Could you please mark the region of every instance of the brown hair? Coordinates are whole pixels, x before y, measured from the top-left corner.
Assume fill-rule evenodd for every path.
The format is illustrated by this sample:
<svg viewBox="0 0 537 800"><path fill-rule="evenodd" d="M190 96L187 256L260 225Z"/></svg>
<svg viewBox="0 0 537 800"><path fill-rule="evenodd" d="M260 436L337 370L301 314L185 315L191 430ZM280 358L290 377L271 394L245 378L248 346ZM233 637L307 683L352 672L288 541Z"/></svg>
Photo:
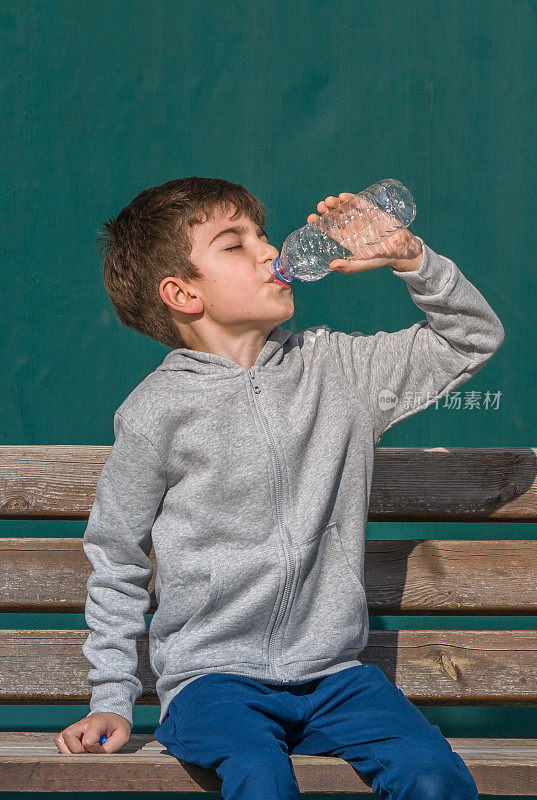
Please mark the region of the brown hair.
<svg viewBox="0 0 537 800"><path fill-rule="evenodd" d="M159 186L142 191L112 219L104 223L97 238L104 256L103 273L105 287L121 323L174 349L187 346L172 315L172 311L162 299L158 291L161 280L170 275L186 281L200 280L203 275L189 258L193 244L190 231L194 225L205 223L217 209L226 212L233 205L237 209L233 217L243 214L264 228L265 210L257 198L242 186L219 178L188 177L168 181Z"/></svg>

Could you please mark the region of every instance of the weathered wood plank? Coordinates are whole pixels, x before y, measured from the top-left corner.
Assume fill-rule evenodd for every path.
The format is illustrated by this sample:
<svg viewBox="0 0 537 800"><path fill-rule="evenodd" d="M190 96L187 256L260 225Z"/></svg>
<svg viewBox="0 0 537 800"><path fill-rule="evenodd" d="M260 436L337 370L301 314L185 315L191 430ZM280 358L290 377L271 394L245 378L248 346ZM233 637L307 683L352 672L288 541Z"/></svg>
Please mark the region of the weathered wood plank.
<svg viewBox="0 0 537 800"><path fill-rule="evenodd" d="M537 521L537 448L382 448L378 447L376 453L369 516L369 521ZM0 447L0 518L9 519L86 519L94 499L96 483L111 446L79 445L5 445Z"/></svg>
<svg viewBox="0 0 537 800"><path fill-rule="evenodd" d="M533 614L537 606L537 556L533 541L406 540L366 542L365 581L370 613L415 614ZM373 521L537 521L537 448L378 448L368 520ZM423 705L537 705L537 631L403 631L370 631L367 647L359 656L362 663L376 663L412 702ZM51 733L0 733L0 791L111 791L132 791L219 792L221 783L216 773L176 760L149 736L134 736L120 754L67 756L58 753ZM87 519L95 493L96 483L111 447L93 446L0 446L0 519ZM89 703L90 689L86 681L89 665L80 650L88 631L0 630L0 703ZM83 552L81 539L0 539L0 611L83 611L90 566ZM482 795L537 795L537 739L448 739L470 769ZM319 756L291 756L301 792L372 792L347 761ZM146 634L138 639L139 675L145 689L138 702L157 704ZM150 586L153 612L156 607L152 580Z"/></svg>
<svg viewBox="0 0 537 800"><path fill-rule="evenodd" d="M59 754L53 739L56 733L0 733L0 783L2 791L63 792L72 791L109 792L112 785L116 791L195 793L220 792L221 780L215 772L178 760L150 735L134 734L122 750L113 754ZM462 757L476 782L480 794L503 795L537 795L537 739L484 739L448 738L451 748ZM371 787L351 765L342 759L332 757L290 755L301 794L315 792L372 793Z"/></svg>
<svg viewBox="0 0 537 800"><path fill-rule="evenodd" d="M365 580L369 611L376 614L427 614L450 615L503 614L516 615L537 613L537 548L533 540L367 540L365 557ZM86 583L91 571L91 565L82 548L82 539L52 538L2 538L0 542L0 612L58 612L83 613L86 596ZM149 554L155 571L148 588L151 594L151 613L157 608L154 587L156 565L154 551Z"/></svg>
<svg viewBox="0 0 537 800"><path fill-rule="evenodd" d="M469 704L474 705L537 705L537 631L410 630L386 631L372 630L369 634L367 647L358 655L362 663L377 664L391 682L396 684L412 702L427 705ZM0 703L89 703L90 688L86 681L89 665L81 650L87 635L86 630L0 630ZM139 668L137 673L144 687L139 703L156 703L155 678L150 667L148 653L148 632L138 639Z"/></svg>

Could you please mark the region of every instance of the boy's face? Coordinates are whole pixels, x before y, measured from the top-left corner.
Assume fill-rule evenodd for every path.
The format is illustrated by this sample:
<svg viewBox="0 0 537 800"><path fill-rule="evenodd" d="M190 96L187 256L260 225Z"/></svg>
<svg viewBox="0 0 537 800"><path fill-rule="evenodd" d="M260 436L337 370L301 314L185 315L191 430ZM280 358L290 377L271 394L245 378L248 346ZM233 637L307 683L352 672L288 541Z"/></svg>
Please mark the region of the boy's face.
<svg viewBox="0 0 537 800"><path fill-rule="evenodd" d="M244 215L230 219L236 209L232 207L228 212L217 210L202 225L194 225L192 229L193 246L190 257L203 275L203 279L182 285L189 294L175 297L182 302L175 308L184 312L181 321L190 322L197 336L225 331L238 335L256 331L268 335L275 326L291 318L294 313L293 293L290 284L284 285L270 280L275 274L271 261L279 255L278 249L269 243L267 234L253 221ZM226 230L230 228L241 229L237 232ZM196 316L203 310L203 318Z"/></svg>

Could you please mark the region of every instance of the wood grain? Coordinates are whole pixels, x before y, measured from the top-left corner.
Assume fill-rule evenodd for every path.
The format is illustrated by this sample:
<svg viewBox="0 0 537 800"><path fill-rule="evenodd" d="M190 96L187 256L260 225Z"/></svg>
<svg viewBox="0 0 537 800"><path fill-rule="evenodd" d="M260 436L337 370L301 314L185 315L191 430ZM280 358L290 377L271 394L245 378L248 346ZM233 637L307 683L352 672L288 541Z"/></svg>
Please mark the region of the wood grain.
<svg viewBox="0 0 537 800"><path fill-rule="evenodd" d="M391 614L476 615L480 614L519 615L537 613L537 548L532 540L367 540L365 552L365 583L369 612L377 614ZM83 613L86 596L86 584L91 571L91 565L82 548L82 538L25 538L7 537L0 540L0 612L56 612ZM154 587L156 568L155 553L151 548L150 555L154 571L149 586L152 613L157 609Z"/></svg>
<svg viewBox="0 0 537 800"><path fill-rule="evenodd" d="M197 793L220 792L221 780L215 772L177 759L150 735L134 734L124 748L115 754L59 754L53 739L57 732L40 733L0 733L0 778L3 791L56 792L76 791L93 792L109 792L112 785L115 792L158 792ZM447 738L451 748L462 757L476 782L480 794L503 795L537 795L537 739L517 739ZM301 793L372 793L371 787L347 761L336 757L291 755L291 761Z"/></svg>
<svg viewBox="0 0 537 800"><path fill-rule="evenodd" d="M368 519L372 521L537 521L537 448L393 448L376 448L372 488ZM68 445L24 446L0 446L0 519L86 519L94 499L97 481L111 446Z"/></svg>
<svg viewBox="0 0 537 800"><path fill-rule="evenodd" d="M462 704L503 706L537 704L537 631L515 630L503 631L475 630L404 630L386 631L374 630L369 633L368 645L358 656L359 662L378 665L389 680L397 685L412 702L436 705ZM81 650L88 631L47 629L43 630L0 630L0 703L88 703L91 695L86 676L90 667ZM137 703L154 704L158 702L155 690L155 678L150 668L148 650L148 635L147 631L137 641L139 664L137 674L145 688Z"/></svg>

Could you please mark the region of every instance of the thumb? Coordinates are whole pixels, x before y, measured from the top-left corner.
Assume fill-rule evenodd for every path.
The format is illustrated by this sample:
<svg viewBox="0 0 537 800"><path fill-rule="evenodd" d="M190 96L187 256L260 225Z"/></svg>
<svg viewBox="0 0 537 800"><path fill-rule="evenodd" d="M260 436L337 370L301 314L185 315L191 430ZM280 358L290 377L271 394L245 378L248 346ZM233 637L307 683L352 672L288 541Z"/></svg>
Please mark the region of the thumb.
<svg viewBox="0 0 537 800"><path fill-rule="evenodd" d="M129 737L121 727L117 727L115 730L111 731L110 735L107 735L107 741L101 746L101 750L107 753L112 753L117 751L123 747L128 741Z"/></svg>
<svg viewBox="0 0 537 800"><path fill-rule="evenodd" d="M335 260L329 263L330 270L345 272L353 272L370 269L381 266L380 259L373 259L363 260L356 258L341 260ZM387 262L382 261L382 265Z"/></svg>
<svg viewBox="0 0 537 800"><path fill-rule="evenodd" d="M339 271L346 274L349 274L373 269L388 265L390 260L385 257L380 257L376 258L363 259L355 258L342 260L338 259L331 262L329 266L330 270Z"/></svg>
<svg viewBox="0 0 537 800"><path fill-rule="evenodd" d="M331 262L330 261L329 267L331 270L335 270L340 269L345 266L345 262L341 260L335 260Z"/></svg>
<svg viewBox="0 0 537 800"><path fill-rule="evenodd" d="M99 740L103 732L107 732L102 730L102 722L96 721L87 726L86 730L81 740L81 742L86 751L93 753L100 753L105 752L102 745L99 744Z"/></svg>

